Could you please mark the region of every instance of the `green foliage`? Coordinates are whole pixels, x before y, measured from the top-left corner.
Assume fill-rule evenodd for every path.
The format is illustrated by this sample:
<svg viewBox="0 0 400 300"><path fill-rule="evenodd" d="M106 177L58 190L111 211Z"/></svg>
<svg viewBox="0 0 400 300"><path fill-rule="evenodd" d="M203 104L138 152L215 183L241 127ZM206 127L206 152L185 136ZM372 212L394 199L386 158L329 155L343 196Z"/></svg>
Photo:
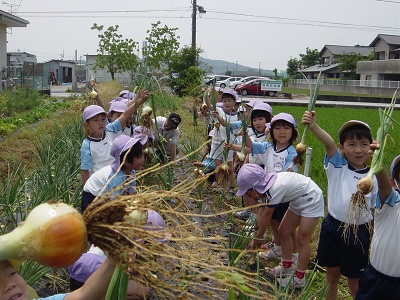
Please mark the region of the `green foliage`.
<svg viewBox="0 0 400 300"><path fill-rule="evenodd" d="M286 70L288 76L290 77L294 77L298 73L299 67L299 60L297 58L293 58L291 57L288 62L287 65L288 68Z"/></svg>
<svg viewBox="0 0 400 300"><path fill-rule="evenodd" d="M129 72L132 75L136 70L138 64L137 57L134 53L138 42L125 38L124 40L121 35L117 33L119 26L117 25L108 27L108 30L103 30L105 26L94 23L91 29L100 31L98 35L99 39L98 58L95 67L102 68L107 67L113 80L114 80L115 73L119 73L125 71Z"/></svg>
<svg viewBox="0 0 400 300"><path fill-rule="evenodd" d="M180 96L188 95L192 91L202 83L202 79L204 74L202 70L198 66L197 57L202 51L200 48L194 49L188 46L185 46L174 56L169 66L170 78L170 85L174 92ZM193 65L193 61L197 61L194 67Z"/></svg>
<svg viewBox="0 0 400 300"><path fill-rule="evenodd" d="M149 67L151 72L160 71L164 74L168 74L168 66L171 61L173 56L175 55L179 48L179 43L178 39L181 38L174 33L179 29L177 28L169 28L166 24L164 27L160 27L161 22L159 21L156 23L151 23L152 28L146 32L149 34L146 38L148 43L147 47L143 50L143 57L147 57L147 63Z"/></svg>
<svg viewBox="0 0 400 300"><path fill-rule="evenodd" d="M13 115L14 113L28 110L32 109L36 107L41 103L44 98L40 96L38 91L34 90L23 89L14 91L8 89L0 93L0 112L1 116L5 117Z"/></svg>
<svg viewBox="0 0 400 300"><path fill-rule="evenodd" d="M310 67L314 65L318 64L319 60L319 51L316 49L311 50L307 46L306 50L306 54L300 54L300 64L301 68L305 68Z"/></svg>
<svg viewBox="0 0 400 300"><path fill-rule="evenodd" d="M373 55L372 53L367 57L362 56L360 53L356 53L352 52L353 53L346 53L341 55L337 57L337 62L340 63L339 67L338 67L341 72L344 72L345 77L349 79L355 80L359 79L359 75L356 74L356 70L357 64L358 61L362 61L373 60Z"/></svg>

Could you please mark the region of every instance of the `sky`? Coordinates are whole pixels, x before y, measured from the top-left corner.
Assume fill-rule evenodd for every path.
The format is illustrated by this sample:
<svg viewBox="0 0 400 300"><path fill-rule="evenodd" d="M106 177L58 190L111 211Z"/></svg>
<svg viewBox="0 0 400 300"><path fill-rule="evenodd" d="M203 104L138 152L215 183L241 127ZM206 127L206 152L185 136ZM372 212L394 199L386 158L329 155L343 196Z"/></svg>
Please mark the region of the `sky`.
<svg viewBox="0 0 400 300"><path fill-rule="evenodd" d="M326 45L338 45L353 46L357 44L368 46L378 34L400 35L400 0L337 0L333 1L309 0L250 0L246 1L232 0L197 0L197 6L202 6L207 13L197 14L196 23L196 43L203 51L202 56L209 59L223 60L255 68L286 70L288 59L299 58L299 53L306 53L306 48L321 50ZM7 35L7 52L23 51L36 55L38 62L54 59L73 60L77 51L77 60L87 54L96 54L99 40L96 31L90 29L93 24L108 26L119 25L118 32L125 38L131 38L141 46L152 23L158 22L171 28L178 28L177 33L181 46L192 44L192 0L149 0L145 1L127 0L73 0L65 1L43 0L4 0L0 6L0 10L12 13L30 22L26 28L12 28Z"/></svg>

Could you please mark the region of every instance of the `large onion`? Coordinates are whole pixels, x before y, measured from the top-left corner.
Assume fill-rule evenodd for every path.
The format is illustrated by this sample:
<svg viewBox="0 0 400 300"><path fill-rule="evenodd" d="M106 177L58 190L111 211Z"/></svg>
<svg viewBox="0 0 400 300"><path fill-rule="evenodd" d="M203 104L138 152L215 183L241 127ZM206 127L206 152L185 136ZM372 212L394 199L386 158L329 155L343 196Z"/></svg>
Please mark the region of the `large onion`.
<svg viewBox="0 0 400 300"><path fill-rule="evenodd" d="M81 214L74 208L64 203L53 202L40 204L31 211L24 223L11 232L0 237L0 261L9 259L28 260L36 261L43 265L50 267L57 268L67 267L76 261L81 255L85 249L87 237L86 231L86 227Z"/></svg>

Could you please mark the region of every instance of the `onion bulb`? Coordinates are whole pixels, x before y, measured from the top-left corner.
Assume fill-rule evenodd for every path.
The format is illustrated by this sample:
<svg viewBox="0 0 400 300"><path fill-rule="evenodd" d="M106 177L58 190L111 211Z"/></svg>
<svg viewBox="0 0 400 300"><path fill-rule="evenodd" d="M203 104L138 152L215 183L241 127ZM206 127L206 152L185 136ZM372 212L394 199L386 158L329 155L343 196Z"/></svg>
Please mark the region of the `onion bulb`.
<svg viewBox="0 0 400 300"><path fill-rule="evenodd" d="M219 129L220 125L220 123L218 122L214 122L214 127L217 129Z"/></svg>
<svg viewBox="0 0 400 300"><path fill-rule="evenodd" d="M365 177L360 179L357 184L357 190L363 194L361 195L366 195L370 193L372 191L374 184L371 176L367 176Z"/></svg>
<svg viewBox="0 0 400 300"><path fill-rule="evenodd" d="M307 147L306 144L305 144L301 142L296 145L296 150L297 154L302 155L306 152Z"/></svg>
<svg viewBox="0 0 400 300"><path fill-rule="evenodd" d="M152 113L152 108L148 106L145 106L142 111L141 115L143 115L150 116Z"/></svg>
<svg viewBox="0 0 400 300"><path fill-rule="evenodd" d="M144 155L148 155L149 154L149 150L150 149L147 148L143 149L143 153Z"/></svg>
<svg viewBox="0 0 400 300"><path fill-rule="evenodd" d="M84 251L87 239L86 227L81 214L74 208L64 203L58 202L47 202L39 205L32 210L25 221L13 231L7 234L0 236L0 261L9 259L28 260L32 260L49 267L56 268L61 268L69 266L77 260Z"/></svg>
<svg viewBox="0 0 400 300"><path fill-rule="evenodd" d="M227 172L229 171L229 168L227 164L225 163L221 166L221 170Z"/></svg>
<svg viewBox="0 0 400 300"><path fill-rule="evenodd" d="M239 159L242 163L244 161L245 157L246 156L244 152L241 152L237 153Z"/></svg>
<svg viewBox="0 0 400 300"><path fill-rule="evenodd" d="M144 225L147 221L148 214L146 210L142 208L141 210L138 206L139 202L139 200L131 200L133 201L129 201L130 206L126 207L126 213L128 213L124 216L124 220L133 226L139 226Z"/></svg>
<svg viewBox="0 0 400 300"><path fill-rule="evenodd" d="M92 90L89 95L91 99L95 99L96 98L98 94L94 89L94 87L92 87Z"/></svg>

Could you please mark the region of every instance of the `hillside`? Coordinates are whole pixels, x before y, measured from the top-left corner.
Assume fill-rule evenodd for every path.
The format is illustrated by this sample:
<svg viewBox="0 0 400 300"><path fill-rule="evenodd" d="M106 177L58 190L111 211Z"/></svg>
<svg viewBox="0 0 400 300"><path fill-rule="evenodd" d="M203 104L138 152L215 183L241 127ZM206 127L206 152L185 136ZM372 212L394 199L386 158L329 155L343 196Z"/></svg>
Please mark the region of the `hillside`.
<svg viewBox="0 0 400 300"><path fill-rule="evenodd" d="M207 70L212 68L209 73L216 74L224 74L228 71L232 71L232 75L239 75L237 76L244 75L242 76L259 75L260 72L262 76L273 77L274 75L273 71L269 70L254 68L234 63L222 60L215 60L207 59L202 57L198 57L202 68Z"/></svg>

